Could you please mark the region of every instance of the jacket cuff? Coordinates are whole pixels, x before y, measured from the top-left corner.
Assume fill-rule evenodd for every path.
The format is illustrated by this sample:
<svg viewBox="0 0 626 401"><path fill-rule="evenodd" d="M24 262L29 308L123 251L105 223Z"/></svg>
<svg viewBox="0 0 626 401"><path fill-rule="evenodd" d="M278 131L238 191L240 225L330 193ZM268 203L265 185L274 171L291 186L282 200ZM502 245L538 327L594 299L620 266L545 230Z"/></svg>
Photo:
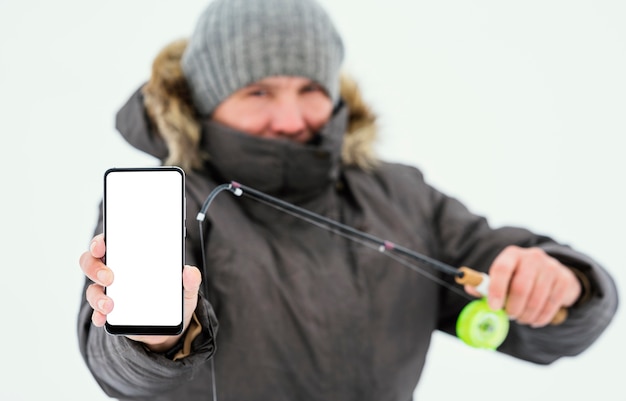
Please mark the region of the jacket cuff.
<svg viewBox="0 0 626 401"><path fill-rule="evenodd" d="M183 358L197 354L203 354L210 358L216 353L216 337L218 329L218 322L216 316L212 307L208 301L200 296L198 296L198 303L192 321L194 327L190 324L187 335L184 337L181 357Z"/></svg>
<svg viewBox="0 0 626 401"><path fill-rule="evenodd" d="M199 296L198 299L198 304L190 322L190 324L185 333L174 347L162 354L160 354L173 361L180 361L189 356L200 354L204 354L208 358L212 357L216 350L216 335L218 327L217 319L211 306L206 300Z"/></svg>
<svg viewBox="0 0 626 401"><path fill-rule="evenodd" d="M170 359L174 361L181 359L191 354L191 349L192 341L199 335L202 330L202 327L194 311L194 313L187 329L184 336L183 335L176 345L169 350L163 353L163 355Z"/></svg>

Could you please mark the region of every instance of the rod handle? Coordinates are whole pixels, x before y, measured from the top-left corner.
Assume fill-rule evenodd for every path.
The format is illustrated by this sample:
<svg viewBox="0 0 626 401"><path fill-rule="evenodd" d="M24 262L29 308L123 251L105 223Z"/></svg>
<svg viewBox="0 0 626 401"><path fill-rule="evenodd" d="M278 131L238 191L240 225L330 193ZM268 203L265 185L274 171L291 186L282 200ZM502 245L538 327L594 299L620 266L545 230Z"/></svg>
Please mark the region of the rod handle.
<svg viewBox="0 0 626 401"><path fill-rule="evenodd" d="M468 285L476 288L482 295L487 296L489 277L486 273L479 272L468 267L463 266L458 269L463 274L455 277L456 282L461 285ZM560 308L552 319L550 325L560 325L568 318L568 310L565 308Z"/></svg>

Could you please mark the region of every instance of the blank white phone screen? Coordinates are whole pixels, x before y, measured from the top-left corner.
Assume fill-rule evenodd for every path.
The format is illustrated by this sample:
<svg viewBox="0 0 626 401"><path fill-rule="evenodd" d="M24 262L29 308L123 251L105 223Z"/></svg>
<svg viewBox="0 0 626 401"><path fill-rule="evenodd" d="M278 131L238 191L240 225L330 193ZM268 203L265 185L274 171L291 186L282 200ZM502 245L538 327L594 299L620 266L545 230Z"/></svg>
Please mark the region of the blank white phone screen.
<svg viewBox="0 0 626 401"><path fill-rule="evenodd" d="M182 323L182 270L184 263L184 176L181 170L124 170L108 172L105 177L105 193L104 212L105 222L106 264L114 272L114 283L107 288L107 294L114 302L114 309L107 317L108 324L123 326L176 326Z"/></svg>

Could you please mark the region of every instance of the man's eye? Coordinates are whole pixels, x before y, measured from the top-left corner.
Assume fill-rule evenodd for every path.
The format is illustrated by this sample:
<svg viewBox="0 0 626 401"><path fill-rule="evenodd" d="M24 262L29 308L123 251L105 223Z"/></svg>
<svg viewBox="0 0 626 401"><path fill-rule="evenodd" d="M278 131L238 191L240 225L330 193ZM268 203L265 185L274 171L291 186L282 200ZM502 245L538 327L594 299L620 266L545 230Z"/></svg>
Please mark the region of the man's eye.
<svg viewBox="0 0 626 401"><path fill-rule="evenodd" d="M308 85L302 88L302 92L306 93L309 92L315 92L320 91L322 90L320 86L315 84L310 84L312 85Z"/></svg>
<svg viewBox="0 0 626 401"><path fill-rule="evenodd" d="M249 97L250 96L257 97L262 97L267 95L268 93L266 90L258 89L254 90L252 90L248 92Z"/></svg>

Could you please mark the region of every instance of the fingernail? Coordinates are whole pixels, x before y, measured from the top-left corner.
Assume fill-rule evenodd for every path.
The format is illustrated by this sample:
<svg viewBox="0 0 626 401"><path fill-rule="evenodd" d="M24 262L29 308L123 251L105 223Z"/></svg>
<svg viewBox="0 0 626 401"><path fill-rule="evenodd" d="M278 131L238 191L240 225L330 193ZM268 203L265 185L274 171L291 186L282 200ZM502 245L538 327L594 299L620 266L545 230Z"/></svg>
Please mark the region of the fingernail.
<svg viewBox="0 0 626 401"><path fill-rule="evenodd" d="M95 240L91 242L90 247L90 252L92 252L93 254L96 245L96 241Z"/></svg>
<svg viewBox="0 0 626 401"><path fill-rule="evenodd" d="M106 300L102 299L103 300L98 301L97 305L100 310L101 311L105 310L106 304Z"/></svg>
<svg viewBox="0 0 626 401"><path fill-rule="evenodd" d="M101 284L109 283L111 279L111 275L109 271L103 269L97 272L97 277Z"/></svg>
<svg viewBox="0 0 626 401"><path fill-rule="evenodd" d="M491 298L493 299L488 299L488 303L489 307L493 310L497 310L501 309L501 300L497 298Z"/></svg>

